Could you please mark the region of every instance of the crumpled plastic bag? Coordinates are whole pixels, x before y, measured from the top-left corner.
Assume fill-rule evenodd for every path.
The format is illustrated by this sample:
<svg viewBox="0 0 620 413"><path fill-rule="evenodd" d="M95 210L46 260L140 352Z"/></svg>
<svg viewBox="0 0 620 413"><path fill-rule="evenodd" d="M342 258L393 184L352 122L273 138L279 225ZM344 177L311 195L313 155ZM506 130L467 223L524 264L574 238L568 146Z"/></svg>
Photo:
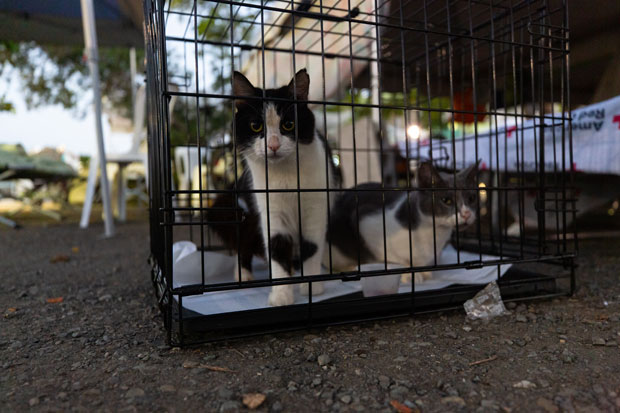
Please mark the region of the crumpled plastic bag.
<svg viewBox="0 0 620 413"><path fill-rule="evenodd" d="M469 318L474 319L489 319L503 314L507 312L500 294L499 288L496 282L494 281L487 285L484 289L478 292L472 299L468 300L464 303L464 308Z"/></svg>

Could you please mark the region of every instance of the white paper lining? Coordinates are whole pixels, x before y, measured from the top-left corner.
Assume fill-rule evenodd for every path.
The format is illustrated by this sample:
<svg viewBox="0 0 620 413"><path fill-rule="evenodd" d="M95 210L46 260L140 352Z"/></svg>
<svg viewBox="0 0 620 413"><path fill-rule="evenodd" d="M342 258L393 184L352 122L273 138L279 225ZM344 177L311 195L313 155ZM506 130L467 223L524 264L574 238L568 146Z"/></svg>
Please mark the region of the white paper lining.
<svg viewBox="0 0 620 413"><path fill-rule="evenodd" d="M250 310L268 307L268 297L271 287L260 287L205 293L201 295L183 297L183 308L205 315ZM360 281L349 281L345 282L338 280L324 282L324 293L320 295L313 295L313 303L362 291L364 282L366 282L363 293L367 296L380 294L382 287L391 294L390 285L399 283L398 293L406 293L411 291L411 283L400 283L400 274L377 277L367 277ZM440 289L455 284L486 284L497 279L498 273L496 265L482 268L433 271L432 279L416 284L416 292ZM183 241L173 244L174 271L173 286L177 288L186 285L202 283L201 270L202 266L201 255L194 244L188 241ZM235 281L237 276L234 272L236 257L216 252L204 252L204 285ZM449 244L441 253L439 264L453 264L457 262L457 251ZM256 280L268 279L268 271L264 263L256 258L253 263L253 273ZM460 251L460 262L475 261L480 260L480 255L468 252ZM385 268L383 263L361 265L361 271L379 270ZM308 297L299 294L299 288L295 286L295 304L303 304L308 302ZM510 268L510 264L505 264L500 266L500 277ZM497 257L482 254L482 261L497 259ZM388 265L388 268L398 268L398 266Z"/></svg>

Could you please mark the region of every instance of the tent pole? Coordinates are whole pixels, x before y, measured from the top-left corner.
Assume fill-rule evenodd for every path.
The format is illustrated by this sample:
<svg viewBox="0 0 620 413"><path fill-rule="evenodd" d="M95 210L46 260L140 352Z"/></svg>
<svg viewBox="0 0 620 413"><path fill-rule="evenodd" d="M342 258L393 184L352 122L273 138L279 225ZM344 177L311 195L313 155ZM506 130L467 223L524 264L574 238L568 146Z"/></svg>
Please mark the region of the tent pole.
<svg viewBox="0 0 620 413"><path fill-rule="evenodd" d="M91 212L93 202L96 183L97 173L99 166L99 160L98 156L92 156L89 162L89 170L87 182L87 186L85 196L80 223L80 227L84 229L88 227L89 223L89 219Z"/></svg>
<svg viewBox="0 0 620 413"><path fill-rule="evenodd" d="M132 107L134 112L135 112L137 84L136 82L137 70L137 62L136 51L135 47L130 47L130 77L131 85ZM135 115L134 118L135 120Z"/></svg>
<svg viewBox="0 0 620 413"><path fill-rule="evenodd" d="M111 208L109 185L107 174L105 150L103 138L101 96L98 63L98 51L93 0L81 0L82 18L86 51L88 62L93 84L94 101L95 121L98 149L98 159L101 171L101 188L104 210L105 236L110 238L114 233L114 226Z"/></svg>

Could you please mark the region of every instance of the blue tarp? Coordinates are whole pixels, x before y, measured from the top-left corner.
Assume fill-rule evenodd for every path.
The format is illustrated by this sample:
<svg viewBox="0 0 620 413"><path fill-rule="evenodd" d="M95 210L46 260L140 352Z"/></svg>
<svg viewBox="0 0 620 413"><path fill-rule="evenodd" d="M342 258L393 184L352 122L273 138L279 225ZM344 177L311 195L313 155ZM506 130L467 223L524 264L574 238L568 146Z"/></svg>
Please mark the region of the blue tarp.
<svg viewBox="0 0 620 413"><path fill-rule="evenodd" d="M50 16L81 19L81 6L79 0L65 0L61 1L43 0L0 0L0 11L27 14L31 16ZM102 0L98 1L94 1L96 19L115 20L121 20L125 18L119 7L117 0Z"/></svg>
<svg viewBox="0 0 620 413"><path fill-rule="evenodd" d="M80 0L0 0L0 39L18 41L36 41L40 43L57 44L83 44L83 39ZM94 4L98 41L101 46L126 46L143 47L142 28L142 2L134 0L93 0Z"/></svg>

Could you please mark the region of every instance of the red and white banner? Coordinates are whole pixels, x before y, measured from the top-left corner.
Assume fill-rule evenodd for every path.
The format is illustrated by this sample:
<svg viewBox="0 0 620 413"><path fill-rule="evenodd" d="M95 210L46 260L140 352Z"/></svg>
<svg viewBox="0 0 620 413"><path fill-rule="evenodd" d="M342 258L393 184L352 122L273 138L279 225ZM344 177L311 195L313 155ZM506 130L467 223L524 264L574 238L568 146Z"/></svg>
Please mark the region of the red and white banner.
<svg viewBox="0 0 620 413"><path fill-rule="evenodd" d="M543 128L540 118L522 120L523 118L508 114L499 117L498 124L505 120L506 125L475 135L469 135L451 140L432 140L432 158L442 164L451 166L454 150L457 168L469 165L480 159L482 168L503 171L540 171L541 151L544 147L544 163L546 172L569 170L620 175L620 96L575 110L571 114L572 122L562 118L561 114L545 115ZM431 148L428 141L418 143L409 141L409 159L416 159L419 151L420 158L426 159L431 158ZM400 143L401 153L405 156L405 142ZM570 154L571 131L572 133L572 160ZM541 146L541 137L545 138Z"/></svg>

